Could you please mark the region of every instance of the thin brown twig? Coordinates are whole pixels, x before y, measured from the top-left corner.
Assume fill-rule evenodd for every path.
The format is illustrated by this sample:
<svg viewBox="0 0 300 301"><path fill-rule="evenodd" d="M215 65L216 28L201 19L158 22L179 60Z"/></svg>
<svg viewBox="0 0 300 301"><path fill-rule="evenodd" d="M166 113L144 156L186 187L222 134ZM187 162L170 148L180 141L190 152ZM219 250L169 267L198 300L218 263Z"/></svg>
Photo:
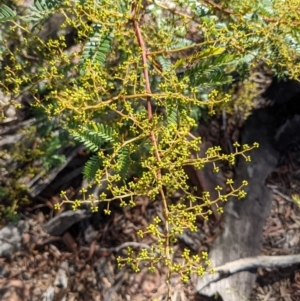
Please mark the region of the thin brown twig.
<svg viewBox="0 0 300 301"><path fill-rule="evenodd" d="M147 61L147 49L144 40L142 36L140 27L138 22L135 17L136 13L136 4L137 3L133 2L132 7L132 18L133 24L139 45L141 47L142 53L143 73L144 73L146 93L150 95L147 96L147 103L148 119L150 123L152 122L153 114L152 110L151 95L152 94L151 90L148 70ZM159 192L161 196L164 210L165 224L164 222L165 230L165 245L166 259L171 260L170 252L169 231L169 224L168 219L169 213L168 206L165 194L162 187L160 187ZM160 154L158 150L157 141L155 134L153 130L151 130L150 135L155 151L155 155L158 162L161 162L161 158ZM157 178L158 182L161 182L162 176L162 172L160 167L157 172ZM170 286L167 282L168 290L168 297L170 297ZM168 279L170 279L170 274L171 272L169 268L168 275Z"/></svg>
<svg viewBox="0 0 300 301"><path fill-rule="evenodd" d="M235 12L229 9L227 9L223 8L223 6L218 4L211 0L202 0L206 3L210 5L216 9L229 15L233 15L237 16ZM275 23L277 22L283 24L291 24L296 26L300 24L300 22L296 22L292 21L292 22L288 20L286 21L282 19L281 20L274 18L267 17L263 17L263 20L269 22Z"/></svg>
<svg viewBox="0 0 300 301"><path fill-rule="evenodd" d="M235 14L234 11L227 9L223 8L223 6L218 4L211 0L204 0L204 2L205 2L218 10L226 13L227 14L232 15L232 14L234 15Z"/></svg>

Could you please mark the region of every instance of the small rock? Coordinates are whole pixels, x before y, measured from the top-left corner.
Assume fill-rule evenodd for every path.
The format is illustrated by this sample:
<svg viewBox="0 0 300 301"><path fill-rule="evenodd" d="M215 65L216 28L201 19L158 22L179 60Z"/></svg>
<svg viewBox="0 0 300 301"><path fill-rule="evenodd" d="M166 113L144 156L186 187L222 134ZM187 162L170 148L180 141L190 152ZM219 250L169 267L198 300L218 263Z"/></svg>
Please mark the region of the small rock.
<svg viewBox="0 0 300 301"><path fill-rule="evenodd" d="M83 220L81 223L81 224L83 231L84 239L87 244L90 244L96 237L97 233L92 225L89 221L90 220Z"/></svg>
<svg viewBox="0 0 300 301"><path fill-rule="evenodd" d="M80 284L77 286L77 291L80 292L84 292L85 290L85 288L83 284L82 283L78 283Z"/></svg>
<svg viewBox="0 0 300 301"><path fill-rule="evenodd" d="M14 106L10 105L5 111L4 113L7 118L12 118L16 116L16 110Z"/></svg>
<svg viewBox="0 0 300 301"><path fill-rule="evenodd" d="M58 287L65 288L67 288L68 280L66 273L68 269L68 263L69 262L65 261L63 262L62 262L55 279L54 284L55 285Z"/></svg>
<svg viewBox="0 0 300 301"><path fill-rule="evenodd" d="M29 227L28 223L22 220L17 223L11 223L5 227L0 230L0 257L8 257L12 256L13 253L19 250L20 250L22 243L23 237L23 233L27 231Z"/></svg>
<svg viewBox="0 0 300 301"><path fill-rule="evenodd" d="M74 276L76 274L77 270L75 265L73 265L69 267L69 274L70 276Z"/></svg>
<svg viewBox="0 0 300 301"><path fill-rule="evenodd" d="M45 217L43 213L44 212L39 211L41 212L38 212L37 216L37 220L39 224L43 225L45 221Z"/></svg>
<svg viewBox="0 0 300 301"><path fill-rule="evenodd" d="M42 291L40 287L36 286L36 288L35 286L32 292L32 295L35 296L40 296L42 293ZM44 298L43 300L45 300Z"/></svg>
<svg viewBox="0 0 300 301"><path fill-rule="evenodd" d="M43 299L41 300L46 301L52 301L54 297L54 288L51 286L49 286L46 291L43 295Z"/></svg>
<svg viewBox="0 0 300 301"><path fill-rule="evenodd" d="M5 278L7 277L9 273L6 269L4 265L0 264L0 279Z"/></svg>
<svg viewBox="0 0 300 301"><path fill-rule="evenodd" d="M22 279L25 280L30 280L31 278L31 274L27 272L23 272L22 275Z"/></svg>

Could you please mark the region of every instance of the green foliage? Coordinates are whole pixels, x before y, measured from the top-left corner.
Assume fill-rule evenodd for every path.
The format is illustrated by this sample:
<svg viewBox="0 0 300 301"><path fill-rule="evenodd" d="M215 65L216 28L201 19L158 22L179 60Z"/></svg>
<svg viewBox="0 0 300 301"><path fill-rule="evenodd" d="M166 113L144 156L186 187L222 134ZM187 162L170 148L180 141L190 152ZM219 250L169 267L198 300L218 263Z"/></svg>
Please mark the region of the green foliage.
<svg viewBox="0 0 300 301"><path fill-rule="evenodd" d="M169 105L167 103L166 108L167 122L167 126L174 125L178 126L179 124L179 111L178 107Z"/></svg>
<svg viewBox="0 0 300 301"><path fill-rule="evenodd" d="M125 180L126 180L130 165L130 148L125 146L120 149L118 153L118 161L120 168L119 166L118 174L119 174L122 181L125 182Z"/></svg>
<svg viewBox="0 0 300 301"><path fill-rule="evenodd" d="M91 64L99 63L102 67L105 62L107 53L110 51L111 43L111 34L109 33L105 33L100 24L94 24L93 27L93 31L92 35L89 39L85 45L81 59L81 61L82 65L88 59Z"/></svg>
<svg viewBox="0 0 300 301"><path fill-rule="evenodd" d="M92 210L96 212L98 202L106 202L108 207L105 212L109 214L109 203L113 200L120 200L122 206L133 206L140 195L162 202L163 220L157 217L145 230L139 232L140 237L151 234L158 239L151 249L138 252L128 249L128 258L119 258L119 265L128 264L135 270L139 270L141 261L148 261L151 270L159 262L167 266L170 272L180 273L183 281L187 280L190 273L195 272L202 276L209 263L206 254L191 259L187 250L183 254L183 265L172 262L172 244L185 229L196 230L195 222L197 215L207 219L211 213L210 206L231 196L239 198L245 197L244 182L235 188L232 181L226 182L231 192L225 193L220 187L216 187L219 197L213 201L207 191L200 197L191 194L184 167L191 166L200 170L206 163L213 163L214 171L218 171L215 161L222 160L234 165L236 156L240 155L249 160L247 152L259 145L245 146L234 145L234 154L223 154L219 146L208 149L204 157L191 156L191 151L198 153L201 146L201 139L192 135L191 131L197 126L200 116L217 113L221 104L228 110L238 103L228 104L233 98L232 92L225 94L223 87L232 83L232 72L237 71L242 79L250 78L251 72L261 61L277 76L298 79L300 74L299 51L299 0L276 0L272 1L226 0L219 4L212 1L161 1L148 4L141 0L129 1L39 1L24 14L16 14L6 6L0 6L0 22L9 20L11 26L2 31L2 41L9 37L12 43L23 44L14 50L2 44L0 57L5 64L5 72L0 72L1 80L0 88L15 99L26 92L31 94L39 108L52 120L59 119L59 126L69 132L77 142L83 143L92 154L84 169L84 175L89 181L100 185L106 180L111 197L105 192L97 198L90 197L74 201L73 210L85 202L91 203ZM57 34L55 38L48 38L30 33L36 30L45 30L57 14L62 14L64 18L61 28L71 27L76 34L74 48L69 48L66 34ZM57 151L63 141L54 137L54 128L48 128L45 122L45 141L50 145L44 155ZM170 197L178 188L188 195L176 205L171 205ZM251 92L246 99L248 111L253 107ZM60 160L52 154L49 167ZM70 202L63 193L66 202Z"/></svg>
<svg viewBox="0 0 300 301"><path fill-rule="evenodd" d="M9 19L14 19L16 16L16 14L12 9L5 5L1 5L0 8L0 22L7 21L11 20Z"/></svg>
<svg viewBox="0 0 300 301"><path fill-rule="evenodd" d="M40 152L41 151L43 155L41 156L42 164L46 172L50 170L54 167L60 166L61 164L65 162L65 155L61 154L58 152L61 148L63 143L62 142L59 136L57 135L47 140L47 142L42 144L40 148Z"/></svg>
<svg viewBox="0 0 300 301"><path fill-rule="evenodd" d="M88 150L92 152L96 152L100 151L103 146L112 143L117 142L116 135L113 128L105 125L96 123L92 123L91 125L86 125L85 127L81 127L81 132L74 131L73 136L75 140L80 142L84 144ZM128 172L130 164L130 149L126 146L120 148L117 155L118 166L115 170L116 174L120 176L122 181L126 180L126 176ZM90 181L96 178L97 171L103 167L103 160L100 159L98 155L93 155L86 164L83 173L86 178Z"/></svg>
<svg viewBox="0 0 300 301"><path fill-rule="evenodd" d="M32 22L34 26L33 25L33 29L38 25L46 23L44 22L55 13L63 1L61 0L34 0L34 5L27 10L28 17L25 20L28 22Z"/></svg>
<svg viewBox="0 0 300 301"><path fill-rule="evenodd" d="M74 131L73 134L74 139L84 144L87 148L89 150L92 152L96 152L100 150L102 145L106 142L111 142L111 143L115 141L114 135L114 129L108 126L102 124L96 123L94 123L90 125L82 126L80 131Z"/></svg>
<svg viewBox="0 0 300 301"><path fill-rule="evenodd" d="M103 167L103 163L102 161L97 154L94 154L85 165L83 172L84 175L87 180L88 178L88 181L91 181L96 177L97 171Z"/></svg>
<svg viewBox="0 0 300 301"><path fill-rule="evenodd" d="M4 207L2 212L1 215L1 216L5 217L5 219L9 222L15 222L19 221L20 217L17 213L17 212L13 210L9 207Z"/></svg>
<svg viewBox="0 0 300 301"><path fill-rule="evenodd" d="M195 88L200 86L204 88L222 86L232 82L232 77L226 69L229 70L228 66L232 65L235 61L233 60L234 56L227 53L216 53L213 57L202 60L199 58L200 61L193 67L187 71L188 76L192 78L191 83ZM223 50L221 49L214 49L217 50Z"/></svg>

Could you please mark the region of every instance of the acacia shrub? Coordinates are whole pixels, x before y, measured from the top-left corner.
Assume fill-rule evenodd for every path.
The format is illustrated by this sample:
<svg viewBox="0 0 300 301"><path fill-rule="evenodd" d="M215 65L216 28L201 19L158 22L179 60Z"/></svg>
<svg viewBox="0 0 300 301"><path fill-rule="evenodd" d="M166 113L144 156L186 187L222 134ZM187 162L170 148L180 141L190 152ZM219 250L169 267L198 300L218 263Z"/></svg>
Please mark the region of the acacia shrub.
<svg viewBox="0 0 300 301"><path fill-rule="evenodd" d="M205 265L209 265L207 254L191 257L188 250L183 251L183 264L172 262L172 245L186 228L196 231L195 220L200 215L206 220L211 213L210 206L220 201L226 201L229 196L244 197L245 193L242 189L246 182L234 184L232 180L227 181L230 193L223 192L221 187L216 187L219 197L213 201L207 191L200 198L190 193L184 166L191 166L199 170L207 163L213 163L214 171L219 172L215 161L222 160L234 165L237 154L250 161L248 152L258 144L252 146L235 144L233 154L224 154L219 146L208 149L204 157L191 158L191 151L198 151L201 146L201 137L195 137L192 132L204 112L213 115L220 109L229 110L233 107L233 92L225 93L223 87L232 84L232 72L237 71L242 79L247 79L252 70L262 61L278 78L299 78L299 20L297 0L253 1L223 1L221 5L210 0L196 1L148 1L76 0L72 1L56 0L36 0L34 5L26 9L19 6L1 5L0 12L2 43L0 54L2 67L0 89L11 97L10 104L19 105L17 99L23 94L29 92L34 100L31 105L41 110L48 120L68 133L78 142L83 143L92 154L84 169L84 175L90 182L98 185L107 184L107 191L100 194L98 198L88 195L82 188L83 198L73 201L68 200L66 193L62 192L63 203L71 202L74 210L84 203L90 203L92 211L98 211L98 202L107 202L105 213L110 214L110 201L119 199L121 206L134 206L136 197L143 195L151 200L160 199L163 210L163 219L156 217L140 236L151 234L157 237L157 244L137 252L128 248L128 258L118 258L121 267L125 262L138 272L141 261L147 261L151 271L159 261L169 267L169 275L173 272L180 273L184 282L194 270L201 276L205 271ZM183 190L190 205L170 204L169 196L179 189ZM247 94L243 101L247 103L245 116L251 112L253 95L246 88ZM46 29L53 25L53 19L58 20L53 35L44 34ZM75 33L75 45L71 45L67 40L69 32ZM153 107L164 113L154 114Z"/></svg>

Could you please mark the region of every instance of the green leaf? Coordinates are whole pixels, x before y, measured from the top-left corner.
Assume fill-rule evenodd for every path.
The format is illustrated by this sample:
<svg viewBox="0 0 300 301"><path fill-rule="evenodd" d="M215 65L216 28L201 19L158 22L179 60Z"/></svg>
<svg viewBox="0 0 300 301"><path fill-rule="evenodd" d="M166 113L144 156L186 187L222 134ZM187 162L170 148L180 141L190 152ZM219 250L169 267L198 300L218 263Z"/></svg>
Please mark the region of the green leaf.
<svg viewBox="0 0 300 301"><path fill-rule="evenodd" d="M191 55L184 58L182 58L176 61L175 66L174 64L175 69L177 69L187 64L191 64L199 62L201 60L206 60L215 56L221 55L226 49L223 47L209 47L211 48L204 49L196 53Z"/></svg>
<svg viewBox="0 0 300 301"><path fill-rule="evenodd" d="M159 56L157 57L159 58L157 58L159 62L162 67L163 72L164 71L168 71L171 70L172 66L171 60L170 59L165 57L161 55Z"/></svg>
<svg viewBox="0 0 300 301"><path fill-rule="evenodd" d="M230 65L234 63L234 56L226 53L223 53L218 56L202 60L193 67L185 73L190 77L191 81L191 86L204 88L220 86L232 82L232 77L228 74L227 74L226 70Z"/></svg>
<svg viewBox="0 0 300 301"><path fill-rule="evenodd" d="M111 46L112 35L109 33L102 31L102 27L98 24L96 24L92 27L94 27L94 32L92 36L90 38L85 45L80 63L82 64L87 61L88 61L93 64L98 63L102 66L103 66L106 60L106 55L110 52Z"/></svg>
<svg viewBox="0 0 300 301"><path fill-rule="evenodd" d="M59 7L59 5L64 1L62 0L36 0L33 7L30 8L30 9L41 12L52 9L55 9Z"/></svg>
<svg viewBox="0 0 300 301"><path fill-rule="evenodd" d="M73 132L72 135L76 141L83 143L89 151L94 152L100 150L104 143L110 142L114 142L115 141L113 128L110 127L106 125L95 123L92 124L84 127L79 128L81 129L81 130L77 132Z"/></svg>
<svg viewBox="0 0 300 301"><path fill-rule="evenodd" d="M172 106L168 104L166 105L167 121L167 125L171 125L175 124L178 125L179 121L179 116L178 107L173 105L174 106Z"/></svg>
<svg viewBox="0 0 300 301"><path fill-rule="evenodd" d="M1 5L0 8L0 22L8 21L13 19L17 16L15 12L12 9L5 5Z"/></svg>
<svg viewBox="0 0 300 301"><path fill-rule="evenodd" d="M102 168L102 161L96 153L95 155L93 155L85 165L83 172L84 177L90 182L91 181L95 178L97 171Z"/></svg>
<svg viewBox="0 0 300 301"><path fill-rule="evenodd" d="M61 0L38 0L36 1L35 1L34 5L28 8L27 11L27 15L24 19L25 21L30 22L35 22L32 31L37 25L42 24L50 17L55 13L63 1Z"/></svg>
<svg viewBox="0 0 300 301"><path fill-rule="evenodd" d="M129 147L125 147L127 146L121 148L118 154L118 163L120 167L118 171L117 171L120 176L122 181L126 180L130 164L130 152Z"/></svg>

